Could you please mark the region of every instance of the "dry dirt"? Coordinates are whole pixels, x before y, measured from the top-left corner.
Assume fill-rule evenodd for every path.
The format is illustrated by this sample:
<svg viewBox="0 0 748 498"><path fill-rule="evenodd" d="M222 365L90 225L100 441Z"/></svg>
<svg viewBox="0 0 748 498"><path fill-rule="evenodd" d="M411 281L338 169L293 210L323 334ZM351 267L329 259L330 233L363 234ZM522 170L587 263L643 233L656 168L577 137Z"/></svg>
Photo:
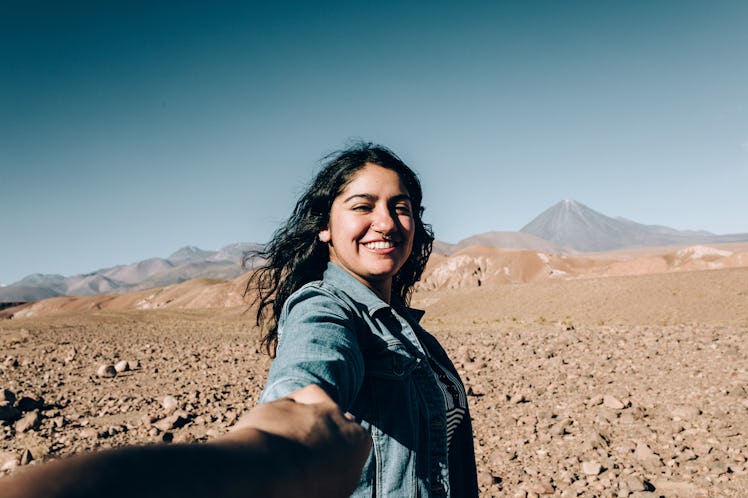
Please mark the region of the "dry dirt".
<svg viewBox="0 0 748 498"><path fill-rule="evenodd" d="M557 280L456 289L422 290L414 296L413 305L428 310L423 324L440 339L460 370L470 394L481 490L483 496L748 496L748 268L633 276ZM0 320L0 466L7 475L18 466L86 450L133 443L200 442L228 430L240 413L255 404L271 361L257 348L258 333L241 307L112 311L94 309ZM97 376L100 365L129 366L112 376Z"/></svg>

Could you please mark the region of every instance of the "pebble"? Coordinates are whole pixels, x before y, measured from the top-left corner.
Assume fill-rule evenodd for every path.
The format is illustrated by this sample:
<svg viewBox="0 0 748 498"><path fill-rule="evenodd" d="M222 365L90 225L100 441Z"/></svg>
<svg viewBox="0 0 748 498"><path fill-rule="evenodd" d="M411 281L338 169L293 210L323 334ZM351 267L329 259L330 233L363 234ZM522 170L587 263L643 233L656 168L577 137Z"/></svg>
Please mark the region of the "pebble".
<svg viewBox="0 0 748 498"><path fill-rule="evenodd" d="M621 410L625 408L624 403L617 398L611 395L605 395L603 398L603 405L607 408L614 410Z"/></svg>
<svg viewBox="0 0 748 498"><path fill-rule="evenodd" d="M20 460L20 465L28 465L30 462L34 460L34 458L30 450L25 448L21 455Z"/></svg>
<svg viewBox="0 0 748 498"><path fill-rule="evenodd" d="M110 364L103 364L98 367L97 372L97 376L105 378L111 378L116 376L117 372L114 366Z"/></svg>
<svg viewBox="0 0 748 498"><path fill-rule="evenodd" d="M655 489L655 494L659 496L671 496L681 498L700 498L709 496L708 492L705 490L692 483L662 479L655 479L652 483Z"/></svg>
<svg viewBox="0 0 748 498"><path fill-rule="evenodd" d="M118 373L125 372L130 370L129 363L128 361L124 360L122 360L115 364L114 368L117 374Z"/></svg>
<svg viewBox="0 0 748 498"><path fill-rule="evenodd" d="M166 417L154 423L152 425L162 431L167 431L178 428L182 427L189 422L189 415L185 412L181 411L177 411L172 415Z"/></svg>
<svg viewBox="0 0 748 498"><path fill-rule="evenodd" d="M571 487L568 487L562 491L561 496L563 498L574 498L579 495L578 494L577 490Z"/></svg>
<svg viewBox="0 0 748 498"><path fill-rule="evenodd" d="M686 420L693 419L697 417L701 414L701 410L695 406L689 405L680 405L675 407L671 411L671 416L682 420Z"/></svg>
<svg viewBox="0 0 748 498"><path fill-rule="evenodd" d="M588 406L595 406L599 405L603 403L603 396L601 395L595 395L587 401Z"/></svg>
<svg viewBox="0 0 748 498"><path fill-rule="evenodd" d="M167 395L162 399L161 404L164 409L167 413L171 413L179 407L179 403L176 398L170 395Z"/></svg>
<svg viewBox="0 0 748 498"><path fill-rule="evenodd" d="M643 480L637 477L633 476L628 476L624 481L626 486L630 492L643 491L647 490Z"/></svg>
<svg viewBox="0 0 748 498"><path fill-rule="evenodd" d="M82 430L81 430L79 434L81 438L88 439L98 439L98 432L96 429L92 428L86 428Z"/></svg>
<svg viewBox="0 0 748 498"><path fill-rule="evenodd" d="M34 431L38 429L41 421L41 417L39 412L35 410L34 412L29 412L16 422L15 428L18 433L22 433L30 431Z"/></svg>
<svg viewBox="0 0 748 498"><path fill-rule="evenodd" d="M662 465L661 459L646 443L638 442L634 454L635 459L649 472L656 472Z"/></svg>
<svg viewBox="0 0 748 498"><path fill-rule="evenodd" d="M590 461L584 461L582 464L582 471L585 475L594 476L599 475L602 470L602 466L598 462Z"/></svg>
<svg viewBox="0 0 748 498"><path fill-rule="evenodd" d="M196 439L195 435L188 431L184 431L175 435L173 439L173 443L193 443Z"/></svg>
<svg viewBox="0 0 748 498"><path fill-rule="evenodd" d="M567 433L567 429L572 425L572 420L568 419L564 419L552 425L549 431L552 435L557 436L561 436Z"/></svg>

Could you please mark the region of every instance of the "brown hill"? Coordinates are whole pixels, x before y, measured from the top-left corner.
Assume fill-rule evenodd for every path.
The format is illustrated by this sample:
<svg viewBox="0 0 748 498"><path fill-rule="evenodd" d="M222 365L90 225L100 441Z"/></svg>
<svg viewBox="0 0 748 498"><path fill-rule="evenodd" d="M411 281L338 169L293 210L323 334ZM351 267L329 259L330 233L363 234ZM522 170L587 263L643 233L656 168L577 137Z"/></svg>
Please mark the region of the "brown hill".
<svg viewBox="0 0 748 498"><path fill-rule="evenodd" d="M561 281L610 277L624 277L748 267L748 244L726 244L728 245L652 248L568 256L525 250L512 250L478 246L468 247L451 255L433 254L416 289L416 295L451 289L492 288L504 294L506 285L535 283L542 287L543 282ZM244 274L231 280L197 278L180 284L123 294L55 297L4 310L0 316L30 317L53 313L92 310L122 311L127 310L229 308L247 306L243 293L248 276Z"/></svg>

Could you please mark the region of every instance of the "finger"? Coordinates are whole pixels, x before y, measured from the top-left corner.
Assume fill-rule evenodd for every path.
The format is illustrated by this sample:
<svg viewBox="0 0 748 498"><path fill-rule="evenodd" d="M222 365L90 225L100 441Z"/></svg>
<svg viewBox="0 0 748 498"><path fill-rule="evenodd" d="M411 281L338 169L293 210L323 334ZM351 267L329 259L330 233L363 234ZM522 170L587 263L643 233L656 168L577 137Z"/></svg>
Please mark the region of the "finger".
<svg viewBox="0 0 748 498"><path fill-rule="evenodd" d="M318 385L311 384L303 388L297 390L287 395L287 398L291 399L299 403L305 404L326 403L334 403L333 399Z"/></svg>

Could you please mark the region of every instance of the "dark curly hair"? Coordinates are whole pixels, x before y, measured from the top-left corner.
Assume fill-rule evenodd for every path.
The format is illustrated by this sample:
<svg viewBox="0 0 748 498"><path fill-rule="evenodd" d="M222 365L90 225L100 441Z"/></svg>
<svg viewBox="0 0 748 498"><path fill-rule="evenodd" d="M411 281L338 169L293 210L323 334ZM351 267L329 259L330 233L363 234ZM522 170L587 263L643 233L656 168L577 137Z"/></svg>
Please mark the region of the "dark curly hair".
<svg viewBox="0 0 748 498"><path fill-rule="evenodd" d="M369 162L396 172L407 189L412 203L415 228L412 252L400 270L392 279L392 293L408 303L414 285L420 278L430 255L434 238L431 226L422 222L422 189L417 175L388 148L370 143L359 143L325 157L326 162L311 184L297 202L289 219L274 234L271 240L261 249L245 253L243 260L244 267L251 267L253 262L262 261L252 274L245 289L245 295L256 289L255 303L259 303L256 315L256 322L264 331L262 343L270 356L274 356L277 343L278 320L284 303L291 294L308 282L320 280L329 260L328 246L318 239L319 232L327 228L331 209L334 200L352 180L355 174Z"/></svg>

